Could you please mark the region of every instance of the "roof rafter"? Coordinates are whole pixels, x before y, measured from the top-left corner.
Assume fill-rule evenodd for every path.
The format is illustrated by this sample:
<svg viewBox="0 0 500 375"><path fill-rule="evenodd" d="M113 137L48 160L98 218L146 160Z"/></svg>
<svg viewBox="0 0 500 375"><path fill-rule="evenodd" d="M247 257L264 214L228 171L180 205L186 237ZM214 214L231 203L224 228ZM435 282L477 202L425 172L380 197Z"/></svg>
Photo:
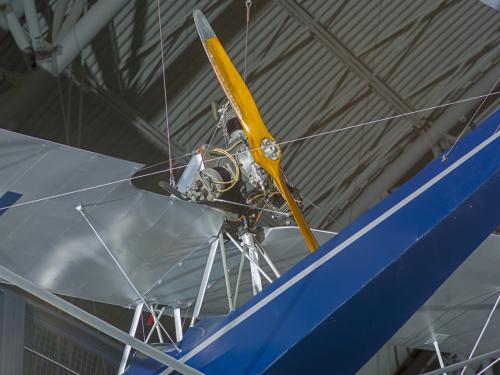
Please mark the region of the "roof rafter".
<svg viewBox="0 0 500 375"><path fill-rule="evenodd" d="M378 77L375 73L346 46L328 30L311 16L304 7L295 1L275 0L279 5L312 33L324 47L330 51L352 71L356 76L370 85L374 91L390 104L398 113L412 112L415 109L388 85ZM422 121L417 115L409 116L413 122L419 127L423 125Z"/></svg>

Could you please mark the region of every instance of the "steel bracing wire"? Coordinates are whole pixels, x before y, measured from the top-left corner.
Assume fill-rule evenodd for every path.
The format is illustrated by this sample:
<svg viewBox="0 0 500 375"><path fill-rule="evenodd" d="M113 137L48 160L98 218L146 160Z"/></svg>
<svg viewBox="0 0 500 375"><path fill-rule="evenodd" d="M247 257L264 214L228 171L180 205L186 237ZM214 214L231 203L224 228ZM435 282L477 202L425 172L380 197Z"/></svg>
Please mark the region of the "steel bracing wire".
<svg viewBox="0 0 500 375"><path fill-rule="evenodd" d="M160 0L157 0L157 7L159 28L160 40L161 62L162 67L163 87L164 96L165 112L166 131L167 139L169 171L170 175L170 185L175 187L175 179L173 173L173 169L171 149L170 134L168 108L167 90L166 83L166 78L164 53L161 14Z"/></svg>
<svg viewBox="0 0 500 375"><path fill-rule="evenodd" d="M432 106L409 112L377 119L354 124L343 127L306 136L275 143L278 145L286 145L332 134L367 126L374 125L411 115L424 112L447 107L500 94L500 91L490 92L490 93ZM100 184L90 186L70 191L47 196L26 201L7 206L0 207L0 210L6 209L10 209L40 202L79 193L112 185L144 178L150 176L156 175L178 169L186 168L187 164L165 169L164 169L141 175L129 177ZM208 161L215 161L227 158L227 156L221 156L205 160ZM180 158L193 154L189 153L178 157ZM234 156L243 152L232 154Z"/></svg>
<svg viewBox="0 0 500 375"><path fill-rule="evenodd" d="M500 301L500 294L498 294L498 296L494 305L491 310L485 323L478 337L470 354L468 358L469 359L471 359L474 354L489 324L494 312L495 312L498 305ZM466 365L462 370L460 374L461 375L463 375L467 367Z"/></svg>
<svg viewBox="0 0 500 375"><path fill-rule="evenodd" d="M484 98L471 117L465 126L457 137L455 141L449 149L442 157L445 161L447 159L449 155L453 150L457 143L458 143L465 133L465 132L469 127L472 122L479 112L488 98L495 88L500 80L500 76L492 86L490 90L488 95L484 97Z"/></svg>
<svg viewBox="0 0 500 375"><path fill-rule="evenodd" d="M149 306L142 295L138 290L126 272L111 251L94 226L88 218L84 212L82 206L77 206L76 209L81 215L89 226L101 244L105 249L113 261L127 281L135 293L151 313L153 316L154 321L165 333L177 351L180 351L179 347L176 344L161 323L156 317L154 310Z"/></svg>

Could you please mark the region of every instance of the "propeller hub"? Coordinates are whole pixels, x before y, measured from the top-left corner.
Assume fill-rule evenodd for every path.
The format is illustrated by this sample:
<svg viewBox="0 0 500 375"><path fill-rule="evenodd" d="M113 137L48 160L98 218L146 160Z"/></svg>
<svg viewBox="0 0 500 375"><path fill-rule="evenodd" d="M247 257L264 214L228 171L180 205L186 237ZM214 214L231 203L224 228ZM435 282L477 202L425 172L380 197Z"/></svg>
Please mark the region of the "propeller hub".
<svg viewBox="0 0 500 375"><path fill-rule="evenodd" d="M267 138L264 138L261 142L261 149L265 156L269 159L274 160L278 160L280 157L280 149L278 145L277 145L275 141Z"/></svg>

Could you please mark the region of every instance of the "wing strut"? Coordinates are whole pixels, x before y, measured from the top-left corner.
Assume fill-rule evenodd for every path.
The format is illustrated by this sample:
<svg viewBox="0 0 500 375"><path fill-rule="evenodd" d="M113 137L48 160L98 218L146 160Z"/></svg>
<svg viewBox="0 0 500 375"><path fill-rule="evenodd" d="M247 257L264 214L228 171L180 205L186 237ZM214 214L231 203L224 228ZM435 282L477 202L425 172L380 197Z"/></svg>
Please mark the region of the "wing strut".
<svg viewBox="0 0 500 375"><path fill-rule="evenodd" d="M201 40L216 75L228 99L235 111L246 134L253 157L256 163L269 174L286 201L303 236L310 252L314 252L319 246L306 221L286 184L280 168L281 150L263 122L256 104L248 88L227 54L201 11L195 10L193 14L195 23Z"/></svg>
<svg viewBox="0 0 500 375"><path fill-rule="evenodd" d="M0 277L11 284L16 286L77 319L124 344L128 345L148 356L165 365L169 366L173 369L183 374L196 375L203 375L203 373L189 366L175 358L162 352L158 349L151 346L137 339L108 323L94 316L50 292L45 290L19 275L0 265Z"/></svg>

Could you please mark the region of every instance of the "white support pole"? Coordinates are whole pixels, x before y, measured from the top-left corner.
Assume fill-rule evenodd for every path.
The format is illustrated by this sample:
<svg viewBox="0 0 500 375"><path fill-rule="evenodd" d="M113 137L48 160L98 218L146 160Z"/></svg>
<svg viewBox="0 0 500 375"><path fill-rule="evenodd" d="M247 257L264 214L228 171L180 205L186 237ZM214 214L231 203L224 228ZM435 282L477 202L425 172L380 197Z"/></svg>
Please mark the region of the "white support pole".
<svg viewBox="0 0 500 375"><path fill-rule="evenodd" d="M152 314L154 319L154 323L152 328L151 331L152 333L154 326L156 329L156 330L158 337L159 342L162 343L164 342L162 333L160 327L160 318L163 313L165 309L166 308L161 308L163 309L159 311L158 315L155 315L156 309L153 307L155 306L151 306L150 310Z"/></svg>
<svg viewBox="0 0 500 375"><path fill-rule="evenodd" d="M221 232L219 235L219 241L221 252L222 263L225 281L227 294L229 311L233 311L234 309L232 298L232 296L229 275L229 271L227 266L227 262L223 235Z"/></svg>
<svg viewBox="0 0 500 375"><path fill-rule="evenodd" d="M20 288L73 317L123 343L127 344L146 355L186 375L202 375L201 372L166 354L157 349L150 346L137 339L117 328L70 303L59 297L41 288L30 281L0 265L0 278L7 282Z"/></svg>
<svg viewBox="0 0 500 375"><path fill-rule="evenodd" d="M175 330L176 334L176 342L178 342L178 343L182 340L183 336L183 330L181 316L179 307L175 307L173 310L174 314Z"/></svg>
<svg viewBox="0 0 500 375"><path fill-rule="evenodd" d="M251 264L253 263L257 269L264 277L270 283L272 283L272 280L262 269L245 251L237 241L228 233L225 234L228 236L235 246L242 254L244 256L249 260Z"/></svg>
<svg viewBox="0 0 500 375"><path fill-rule="evenodd" d="M253 294L254 296L262 290L262 282L258 268L259 266L259 262L258 251L256 247L253 234L249 233L244 233L241 238L243 243L248 249L248 253L251 259L250 268L252 284Z"/></svg>
<svg viewBox="0 0 500 375"><path fill-rule="evenodd" d="M79 54L81 50L88 45L91 41L113 18L130 0L100 0L89 8L88 12L64 35L59 34L55 44L59 47L56 57L56 71L50 72L55 75L63 71L66 66Z"/></svg>
<svg viewBox="0 0 500 375"><path fill-rule="evenodd" d="M155 330L156 329L160 343L163 343L163 336L161 335L161 331L159 326L158 323L165 310L165 307L163 307L159 312L154 321L153 325L150 330L145 341L145 343L148 343Z"/></svg>
<svg viewBox="0 0 500 375"><path fill-rule="evenodd" d="M67 7L69 0L59 0L55 3L54 8L53 15L52 28L51 41L55 41L60 29L63 22Z"/></svg>
<svg viewBox="0 0 500 375"><path fill-rule="evenodd" d="M12 35L14 40L21 51L25 52L26 50L30 48L30 44L28 40L27 36L18 19L11 5L6 3L3 10L0 11L0 16L3 16L8 27Z"/></svg>
<svg viewBox="0 0 500 375"><path fill-rule="evenodd" d="M496 363L500 361L500 357L494 360L487 360L483 361L483 369L475 375L480 375L484 374L491 375L495 375L495 373L493 369L492 368Z"/></svg>
<svg viewBox="0 0 500 375"><path fill-rule="evenodd" d="M498 294L496 301L493 306L488 316L478 337L468 358L468 359L472 358L475 353L478 346L489 324L494 313L495 312L500 301L500 294ZM465 366L460 373L460 375L464 375L465 372L467 368L467 366Z"/></svg>
<svg viewBox="0 0 500 375"><path fill-rule="evenodd" d="M433 343L438 359L441 369L445 367L444 364L437 340L434 340ZM443 375L448 375L445 373L443 373Z"/></svg>
<svg viewBox="0 0 500 375"><path fill-rule="evenodd" d="M130 336L135 337L135 335L143 307L143 303L139 303L136 307L129 332ZM118 374L119 375L123 374L127 363L131 348L131 346L129 345L125 345L117 375Z"/></svg>
<svg viewBox="0 0 500 375"><path fill-rule="evenodd" d="M205 294L207 288L208 282L213 264L219 240L217 239L212 242L210 250L205 268L200 287L194 309L192 319L190 325L193 326L195 322L199 315Z"/></svg>
<svg viewBox="0 0 500 375"><path fill-rule="evenodd" d="M257 267L255 266L259 265L259 261L258 252L254 245L253 247L249 247L248 252L250 257L254 261L250 263L251 278L252 282L252 287L253 295L255 295L261 291L262 289L262 281Z"/></svg>
<svg viewBox="0 0 500 375"><path fill-rule="evenodd" d="M238 297L239 289L242 273L244 266L244 262L245 258L244 253L241 253L241 255L239 269L236 284L234 298L233 303L233 305L236 309L237 305L237 301Z"/></svg>
<svg viewBox="0 0 500 375"><path fill-rule="evenodd" d="M255 243L257 247L260 251L265 260L277 278L278 278L281 276L278 270L270 258L265 250L260 244L258 241L255 241Z"/></svg>
<svg viewBox="0 0 500 375"><path fill-rule="evenodd" d="M156 331L157 333L158 339L160 343L164 343L164 340L162 332L159 324L158 324L161 314L159 314L155 320Z"/></svg>
<svg viewBox="0 0 500 375"><path fill-rule="evenodd" d="M23 0L23 4L24 10L29 32L31 37L32 45L34 50L37 50L38 46L39 46L42 39L42 35L38 19L37 11L36 6L34 0Z"/></svg>
<svg viewBox="0 0 500 375"><path fill-rule="evenodd" d="M498 349L493 351L479 355L470 359L453 364L439 369L424 373L423 375L438 375L458 370L466 366L480 362L486 359L499 358L500 354L500 349Z"/></svg>
<svg viewBox="0 0 500 375"><path fill-rule="evenodd" d="M55 37L55 40L59 40L60 36L63 37L67 34L76 23L82 14L84 10L88 0L75 0L71 6L71 8L68 13L62 24L58 33Z"/></svg>

